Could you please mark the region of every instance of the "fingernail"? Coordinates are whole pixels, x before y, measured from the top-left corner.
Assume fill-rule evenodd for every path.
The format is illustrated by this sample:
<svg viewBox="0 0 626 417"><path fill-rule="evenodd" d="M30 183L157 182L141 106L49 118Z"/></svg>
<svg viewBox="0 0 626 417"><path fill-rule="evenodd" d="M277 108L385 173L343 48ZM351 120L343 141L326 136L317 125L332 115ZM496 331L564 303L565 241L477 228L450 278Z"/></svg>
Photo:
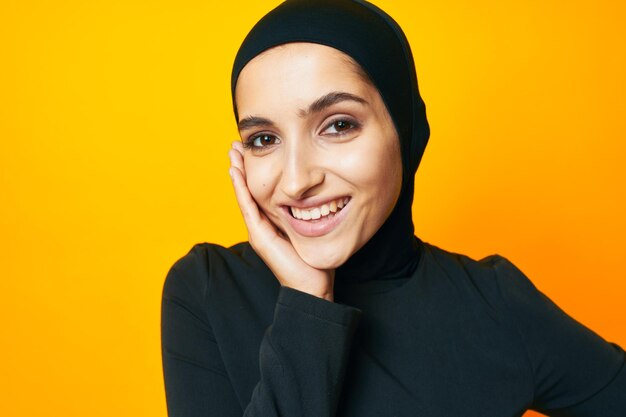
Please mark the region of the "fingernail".
<svg viewBox="0 0 626 417"><path fill-rule="evenodd" d="M231 166L228 171L231 178L232 180L233 176L233 169Z"/></svg>

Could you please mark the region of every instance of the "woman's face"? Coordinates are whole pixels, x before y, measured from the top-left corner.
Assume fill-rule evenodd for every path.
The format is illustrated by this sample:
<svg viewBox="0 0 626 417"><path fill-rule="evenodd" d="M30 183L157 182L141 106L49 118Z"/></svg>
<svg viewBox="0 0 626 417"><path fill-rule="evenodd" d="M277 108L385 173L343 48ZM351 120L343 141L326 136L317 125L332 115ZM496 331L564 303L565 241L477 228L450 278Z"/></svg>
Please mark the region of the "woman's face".
<svg viewBox="0 0 626 417"><path fill-rule="evenodd" d="M367 81L347 55L333 48L311 43L290 43L269 50L257 56L244 67L238 79L235 96L239 117L239 131L245 147L244 164L248 188L263 212L290 241L301 258L311 266L320 269L336 269L370 239L389 216L398 198L401 186L402 168L399 140L390 116L376 88Z"/></svg>

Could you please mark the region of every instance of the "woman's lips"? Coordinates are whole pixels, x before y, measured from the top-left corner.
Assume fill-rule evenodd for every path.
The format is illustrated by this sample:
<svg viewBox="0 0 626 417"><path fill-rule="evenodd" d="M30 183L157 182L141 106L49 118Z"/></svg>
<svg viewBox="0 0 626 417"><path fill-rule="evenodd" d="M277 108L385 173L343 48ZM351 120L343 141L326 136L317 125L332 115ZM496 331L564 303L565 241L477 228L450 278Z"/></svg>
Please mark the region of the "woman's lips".
<svg viewBox="0 0 626 417"><path fill-rule="evenodd" d="M283 212L293 230L300 235L308 237L318 237L329 233L336 228L339 223L344 219L350 207L350 202L351 198L348 198L348 202L341 209L334 213L331 213L318 219L312 220L301 220L293 217L290 207L284 207Z"/></svg>

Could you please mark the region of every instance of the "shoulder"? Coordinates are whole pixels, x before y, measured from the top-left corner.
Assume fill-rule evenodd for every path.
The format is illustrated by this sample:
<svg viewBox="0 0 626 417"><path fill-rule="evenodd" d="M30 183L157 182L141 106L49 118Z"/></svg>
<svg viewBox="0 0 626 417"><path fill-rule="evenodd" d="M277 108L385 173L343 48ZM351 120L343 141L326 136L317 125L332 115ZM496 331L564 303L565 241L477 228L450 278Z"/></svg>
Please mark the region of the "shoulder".
<svg viewBox="0 0 626 417"><path fill-rule="evenodd" d="M236 299L240 300L252 297L262 296L267 291L274 291L278 283L269 269L254 251L248 242L242 242L229 247L211 243L197 243L183 256L176 261L168 272L163 287L163 299L174 298L188 301L204 308L210 304L222 304L225 299Z"/></svg>
<svg viewBox="0 0 626 417"><path fill-rule="evenodd" d="M463 271L465 275L473 277L486 276L493 278L498 274L504 271L519 271L512 262L503 256L496 254L492 254L479 259L475 259L466 255L442 249L434 245L428 243L424 243L426 249L432 256L434 260L440 267L449 272L456 272Z"/></svg>
<svg viewBox="0 0 626 417"><path fill-rule="evenodd" d="M624 363L624 354L621 348L608 342L567 314L535 286L520 269L507 259L499 255L493 255L477 260L428 245L426 250L435 271L440 270L443 274L433 274L440 278L445 277L455 291L462 292L463 299L474 308L486 311L496 322L505 323L507 329L514 330L514 337L522 348L531 373L534 386L534 406L546 410L559 408L577 403L591 396L612 380Z"/></svg>
<svg viewBox="0 0 626 417"><path fill-rule="evenodd" d="M477 260L461 254L447 251L431 246L431 251L439 266L446 271L448 275L459 283L464 282L473 289L480 292L484 299L490 303L492 307L496 307L509 314L516 320L533 317L538 318L548 313L553 316L559 316L563 315L562 311L544 294L537 288L522 270L507 258L498 254L493 254Z"/></svg>
<svg viewBox="0 0 626 417"><path fill-rule="evenodd" d="M196 244L184 255L174 262L167 274L163 289L164 295L183 292L200 296L206 295L213 279L236 279L244 270L258 268L264 265L252 249L248 242L242 242L230 247L205 242Z"/></svg>
<svg viewBox="0 0 626 417"><path fill-rule="evenodd" d="M529 289L534 288L532 284L521 271L507 258L498 254L494 254L478 259L462 254L445 250L431 244L425 243L426 257L431 259L432 267L441 271L454 287L460 290L480 295L481 300L494 308L501 308L503 304L503 291L512 286L521 286Z"/></svg>
<svg viewBox="0 0 626 417"><path fill-rule="evenodd" d="M473 308L482 310L498 321L505 320L510 324L542 319L544 315L559 316L563 313L538 289L520 268L507 258L498 254L494 254L478 259L472 258L466 255L444 250L433 245L426 244L427 257L431 257L432 268L440 273L433 276L442 276L452 289L459 294L459 299L467 304L471 304Z"/></svg>
<svg viewBox="0 0 626 417"><path fill-rule="evenodd" d="M213 262L225 261L226 262L238 262L246 248L247 242L240 243L228 248L218 244L204 242L195 244L187 253L175 261L171 269L179 273L194 273L207 272L209 265Z"/></svg>

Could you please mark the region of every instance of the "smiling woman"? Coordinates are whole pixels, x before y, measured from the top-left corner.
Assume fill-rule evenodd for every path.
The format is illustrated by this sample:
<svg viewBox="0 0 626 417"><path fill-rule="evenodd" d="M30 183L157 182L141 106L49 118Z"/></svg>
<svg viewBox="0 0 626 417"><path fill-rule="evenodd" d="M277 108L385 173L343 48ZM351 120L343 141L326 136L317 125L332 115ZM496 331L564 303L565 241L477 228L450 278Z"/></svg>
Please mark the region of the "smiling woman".
<svg viewBox="0 0 626 417"><path fill-rule="evenodd" d="M270 49L251 60L241 72L237 85L235 100L240 118L239 129L245 150L244 166L250 192L264 214L289 240L300 257L309 265L317 269L335 270L370 239L388 217L399 195L402 177L399 140L392 121L376 88L345 63L347 55L331 47L308 43L292 43L277 49Z"/></svg>
<svg viewBox="0 0 626 417"><path fill-rule="evenodd" d="M163 290L162 321L163 360L168 408L171 416L439 416L514 417L532 408L555 416L617 417L626 414L626 372L624 351L566 315L508 260L495 254L479 261L426 243L415 237L411 213L415 175L430 134L409 45L397 23L381 10L364 1L336 0L288 0L269 13L247 34L234 62L231 88L240 138L229 152L233 185L250 240L228 248L213 244L198 244L171 268Z"/></svg>

